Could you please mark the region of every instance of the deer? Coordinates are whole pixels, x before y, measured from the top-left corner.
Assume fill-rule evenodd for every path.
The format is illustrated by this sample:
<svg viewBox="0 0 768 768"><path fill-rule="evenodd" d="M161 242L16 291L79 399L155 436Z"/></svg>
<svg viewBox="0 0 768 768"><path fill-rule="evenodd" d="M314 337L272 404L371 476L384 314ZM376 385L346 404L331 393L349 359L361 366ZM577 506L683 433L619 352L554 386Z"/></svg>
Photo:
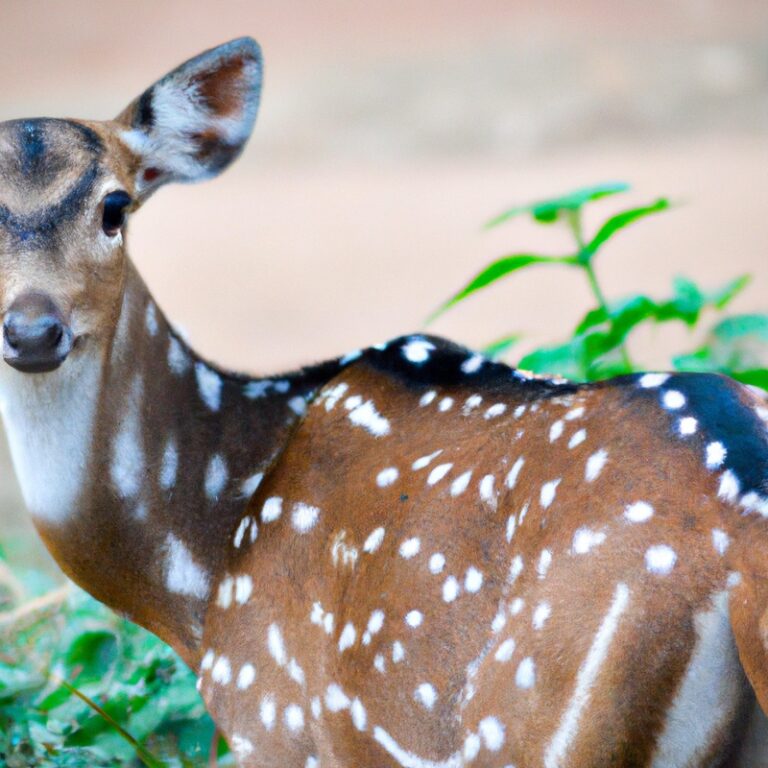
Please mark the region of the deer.
<svg viewBox="0 0 768 768"><path fill-rule="evenodd" d="M195 182L218 175L241 154L253 128L260 99L263 56L254 40L242 37L193 57L147 89L113 120L23 119L0 123L0 296L4 364L0 368L0 409L24 501L40 536L66 575L96 598L168 642L197 673L198 691L241 766L291 768L529 768L756 766L768 764L764 738L768 697L768 406L758 392L719 375L647 372L588 384L531 375L439 337L416 332L287 374L257 377L226 371L195 353L158 307L127 254L128 221L154 192L169 182Z"/></svg>

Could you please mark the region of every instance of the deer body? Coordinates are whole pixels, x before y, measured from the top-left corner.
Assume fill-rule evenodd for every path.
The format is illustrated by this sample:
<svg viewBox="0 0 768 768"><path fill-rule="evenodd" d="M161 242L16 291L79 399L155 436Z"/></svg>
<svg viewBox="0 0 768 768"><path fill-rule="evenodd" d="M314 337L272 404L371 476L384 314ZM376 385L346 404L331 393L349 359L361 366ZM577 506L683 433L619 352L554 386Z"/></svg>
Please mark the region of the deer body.
<svg viewBox="0 0 768 768"><path fill-rule="evenodd" d="M767 708L768 437L765 406L752 392L719 376L645 374L588 386L532 378L448 342L416 334L285 376L261 380L224 372L198 357L166 322L125 253L126 220L163 182L200 180L219 173L242 151L255 119L261 75L260 50L246 38L209 51L172 71L109 123L33 119L0 124L0 309L4 318L0 405L22 491L39 532L64 571L92 594L167 640L199 674L199 691L243 766L436 768L534 766L751 766L768 764L761 708Z"/></svg>
<svg viewBox="0 0 768 768"><path fill-rule="evenodd" d="M753 698L734 640L728 606L746 587L745 551L763 518L747 518L718 495L725 466L705 468L720 456L705 413L716 403L721 424L751 424L751 435L766 429L746 391L715 376L640 377L584 387L525 380L505 367L485 362L475 374L461 374L461 365L478 358L458 348L422 338L397 340L382 350L372 350L322 389L288 446L251 501L244 520L259 527L254 542L238 526L208 614L203 642L200 690L245 765L346 765L460 766L723 765L738 758ZM434 348L425 369L406 360L407 349L424 344ZM733 456L741 450L739 433L726 428Z"/></svg>

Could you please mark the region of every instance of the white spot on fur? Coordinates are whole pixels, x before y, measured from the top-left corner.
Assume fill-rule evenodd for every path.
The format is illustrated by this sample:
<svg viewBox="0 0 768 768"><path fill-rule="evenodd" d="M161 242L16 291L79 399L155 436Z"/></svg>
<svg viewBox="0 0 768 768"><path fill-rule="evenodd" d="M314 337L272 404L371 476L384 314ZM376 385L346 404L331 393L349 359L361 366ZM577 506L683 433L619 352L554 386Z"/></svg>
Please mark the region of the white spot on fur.
<svg viewBox="0 0 768 768"><path fill-rule="evenodd" d="M720 529L712 529L712 541L714 549L718 552L719 555L724 555L727 550L730 543L730 539L727 533Z"/></svg>
<svg viewBox="0 0 768 768"><path fill-rule="evenodd" d="M195 363L195 372L199 393L201 398L209 410L216 412L220 409L221 403L221 395L223 384L221 377L217 373L201 362Z"/></svg>
<svg viewBox="0 0 768 768"><path fill-rule="evenodd" d="M168 342L167 362L172 373L177 376L182 376L188 371L191 364L191 359L179 339L170 334Z"/></svg>
<svg viewBox="0 0 768 768"><path fill-rule="evenodd" d="M246 603L250 597L253 587L253 583L252 578L248 575L241 575L236 577L235 584L235 600L238 604L242 605Z"/></svg>
<svg viewBox="0 0 768 768"><path fill-rule="evenodd" d="M423 683L419 685L414 693L414 699L425 707L426 709L431 710L434 706L437 699L437 695L436 691L432 685L428 683Z"/></svg>
<svg viewBox="0 0 768 768"><path fill-rule="evenodd" d="M553 443L559 439L562 435L564 431L564 420L558 420L552 424L549 434L549 439L550 443Z"/></svg>
<svg viewBox="0 0 768 768"><path fill-rule="evenodd" d="M242 497L247 499L253 496L256 491L259 487L264 477L264 472L257 472L244 480L240 487L240 493Z"/></svg>
<svg viewBox="0 0 768 768"><path fill-rule="evenodd" d="M625 519L633 523L643 523L650 519L654 514L654 509L648 502L640 501L627 506L624 513Z"/></svg>
<svg viewBox="0 0 768 768"><path fill-rule="evenodd" d="M509 638L500 644L494 656L495 660L501 663L506 663L511 659L514 653L516 646L514 639Z"/></svg>
<svg viewBox="0 0 768 768"><path fill-rule="evenodd" d="M659 373L647 373L640 377L638 382L640 387L648 389L649 388L657 388L663 385L669 378L669 374Z"/></svg>
<svg viewBox="0 0 768 768"><path fill-rule="evenodd" d="M436 397L437 393L433 390L431 390L422 395L419 401L419 406L424 407L432 403Z"/></svg>
<svg viewBox="0 0 768 768"><path fill-rule="evenodd" d="M288 660L282 634L278 625L274 623L269 626L267 636L267 646L270 654L276 663L281 667L285 666Z"/></svg>
<svg viewBox="0 0 768 768"><path fill-rule="evenodd" d="M150 336L156 336L159 328L158 324L157 309L153 301L149 300L146 307L145 316L145 325Z"/></svg>
<svg viewBox="0 0 768 768"><path fill-rule="evenodd" d="M244 761L249 756L253 753L255 749L253 743L246 738L238 734L233 734L231 741L232 750L235 754L240 762Z"/></svg>
<svg viewBox="0 0 768 768"><path fill-rule="evenodd" d="M418 628L423 622L423 615L420 611L416 610L412 610L406 615L405 620L406 624L413 628Z"/></svg>
<svg viewBox="0 0 768 768"><path fill-rule="evenodd" d="M515 616L519 614L522 610L524 606L524 601L521 597L517 597L509 604L509 609L510 615Z"/></svg>
<svg viewBox="0 0 768 768"><path fill-rule="evenodd" d="M201 662L200 668L201 672L207 671L212 668L215 657L214 651L209 649L204 656Z"/></svg>
<svg viewBox="0 0 768 768"><path fill-rule="evenodd" d="M479 354L473 354L464 361L461 365L462 372L468 375L473 374L480 370L485 361L484 357Z"/></svg>
<svg viewBox="0 0 768 768"><path fill-rule="evenodd" d="M174 438L169 438L164 448L159 475L159 483L161 488L166 491L170 490L175 485L178 468L178 451Z"/></svg>
<svg viewBox="0 0 768 768"><path fill-rule="evenodd" d="M736 501L740 492L740 482L734 473L730 470L727 470L721 475L718 495L721 499L732 502Z"/></svg>
<svg viewBox="0 0 768 768"><path fill-rule="evenodd" d="M267 731L272 731L274 727L276 719L276 707L274 697L270 694L268 694L262 698L260 705L260 718L262 723Z"/></svg>
<svg viewBox="0 0 768 768"><path fill-rule="evenodd" d="M427 479L427 485L433 486L446 476L453 466L453 463L444 463L434 468L430 473Z"/></svg>
<svg viewBox="0 0 768 768"><path fill-rule="evenodd" d="M210 588L210 578L208 572L195 562L186 546L173 534L169 533L166 539L165 546L166 551L165 578L166 586L169 591L201 599L207 598Z"/></svg>
<svg viewBox="0 0 768 768"><path fill-rule="evenodd" d="M540 504L545 509L549 508L555 499L557 488L561 481L561 478L553 481L548 482L543 485L540 494Z"/></svg>
<svg viewBox="0 0 768 768"><path fill-rule="evenodd" d="M293 507L291 515L291 519L293 527L298 533L304 534L310 531L316 524L319 518L320 511L317 507L306 504L302 502L297 502Z"/></svg>
<svg viewBox="0 0 768 768"><path fill-rule="evenodd" d="M413 338L403 345L402 350L403 356L410 362L416 364L423 364L430 358L431 352L435 349L435 345L423 338Z"/></svg>
<svg viewBox="0 0 768 768"><path fill-rule="evenodd" d="M451 484L450 493L452 497L456 497L462 494L467 488L472 476L472 471L470 470L465 472L455 479Z"/></svg>
<svg viewBox="0 0 768 768"><path fill-rule="evenodd" d="M585 527L576 530L573 537L572 550L573 554L585 554L606 541L606 534L601 531L594 531Z"/></svg>
<svg viewBox="0 0 768 768"><path fill-rule="evenodd" d="M400 555L405 559L411 559L419 553L421 546L419 538L411 538L404 541L399 548Z"/></svg>
<svg viewBox="0 0 768 768"><path fill-rule="evenodd" d="M677 556L674 550L670 547L666 545L654 545L647 550L645 554L646 567L649 572L661 575L666 575L671 572L677 560Z"/></svg>
<svg viewBox="0 0 768 768"><path fill-rule="evenodd" d="M551 607L549 603L545 601L539 603L534 610L532 620L532 625L535 630L541 630L544 626L551 614Z"/></svg>
<svg viewBox="0 0 768 768"><path fill-rule="evenodd" d="M338 684L332 684L327 687L325 695L325 705L328 710L333 713L337 713L350 707L350 700Z"/></svg>
<svg viewBox="0 0 768 768"><path fill-rule="evenodd" d="M680 392L676 390L667 390L662 397L662 403L665 408L671 410L678 410L685 406L686 402L685 396Z"/></svg>
<svg viewBox="0 0 768 768"><path fill-rule="evenodd" d="M338 647L340 653L341 653L353 646L357 638L357 633L355 628L352 623L347 623L344 627L339 638Z"/></svg>
<svg viewBox="0 0 768 768"><path fill-rule="evenodd" d="M395 641L392 646L392 660L394 664L400 663L404 659L405 655L404 647L401 642Z"/></svg>
<svg viewBox="0 0 768 768"><path fill-rule="evenodd" d="M225 487L228 479L228 469L224 458L219 454L215 454L210 460L206 470L204 485L206 495L210 501L217 501Z"/></svg>
<svg viewBox="0 0 768 768"><path fill-rule="evenodd" d="M717 441L708 444L706 448L706 467L711 470L719 469L724 463L727 456L727 450L721 442Z"/></svg>
<svg viewBox="0 0 768 768"><path fill-rule="evenodd" d="M476 567L471 567L466 571L464 586L465 590L470 593L476 593L481 589L483 582L483 575Z"/></svg>
<svg viewBox="0 0 768 768"><path fill-rule="evenodd" d="M442 449L440 449L429 455L421 457L413 462L412 469L415 470L419 470L427 466L439 455L443 452Z"/></svg>
<svg viewBox="0 0 768 768"><path fill-rule="evenodd" d="M689 436L695 434L698 428L698 421L692 417L684 417L679 420L678 429L681 436Z"/></svg>
<svg viewBox="0 0 768 768"><path fill-rule="evenodd" d="M373 402L369 400L355 407L347 416L354 425L362 427L375 437L382 437L390 434L390 426L389 421L378 412Z"/></svg>
<svg viewBox="0 0 768 768"><path fill-rule="evenodd" d="M524 689L530 689L535 685L536 675L535 663L531 657L525 657L520 663L516 671L515 682L518 687Z"/></svg>
<svg viewBox="0 0 768 768"><path fill-rule="evenodd" d="M536 568L539 580L545 578L552 562L552 555L549 549L543 549L540 555Z"/></svg>
<svg viewBox="0 0 768 768"><path fill-rule="evenodd" d="M506 539L508 543L511 543L513 537L516 529L516 518L514 514L509 516L506 526Z"/></svg>
<svg viewBox="0 0 768 768"><path fill-rule="evenodd" d="M428 566L431 573L434 575L440 574L443 570L445 566L445 556L441 553L435 553L430 557Z"/></svg>
<svg viewBox="0 0 768 768"><path fill-rule="evenodd" d="M520 473L526 460L522 456L518 458L508 474L505 481L507 488L512 489L516 486Z"/></svg>
<svg viewBox="0 0 768 768"><path fill-rule="evenodd" d="M494 752L499 751L504 744L505 732L504 727L496 717L486 717L480 721L478 728L480 735L484 742L487 749Z"/></svg>
<svg viewBox="0 0 768 768"><path fill-rule="evenodd" d="M458 580L453 576L449 576L445 581L442 588L442 594L443 600L447 603L453 602L458 596L460 592L460 586Z"/></svg>
<svg viewBox="0 0 768 768"><path fill-rule="evenodd" d="M302 708L296 704L290 704L285 708L284 715L284 721L286 726L289 731L295 734L300 733L304 727L304 713Z"/></svg>
<svg viewBox="0 0 768 768"><path fill-rule="evenodd" d="M367 723L367 713L361 701L356 697L351 703L350 710L352 721L355 728L359 731L365 731Z"/></svg>
<svg viewBox="0 0 768 768"><path fill-rule="evenodd" d="M254 666L250 663L246 663L241 668L237 678L237 687L241 690L246 690L251 686L255 679L256 674Z"/></svg>
<svg viewBox="0 0 768 768"><path fill-rule="evenodd" d="M588 482L592 482L598 478L607 462L608 453L604 449L600 449L588 458L585 471L585 480Z"/></svg>
<svg viewBox="0 0 768 768"><path fill-rule="evenodd" d="M378 550L382 543L385 535L385 529L382 527L377 527L368 537L363 546L363 551L369 554L371 554Z"/></svg>
<svg viewBox="0 0 768 768"><path fill-rule="evenodd" d="M226 611L232 604L234 583L233 577L227 576L220 582L217 594L217 606Z"/></svg>
<svg viewBox="0 0 768 768"><path fill-rule="evenodd" d="M523 561L521 555L516 555L511 562L508 580L510 584L513 584L522 572L523 568Z"/></svg>
<svg viewBox="0 0 768 768"><path fill-rule="evenodd" d="M574 449L586 440L587 434L586 429L579 429L570 439L568 445L569 449Z"/></svg>
<svg viewBox="0 0 768 768"><path fill-rule="evenodd" d="M451 409L454 403L453 398L449 397L444 397L440 402L437 409L441 412L446 412Z"/></svg>
<svg viewBox="0 0 768 768"><path fill-rule="evenodd" d="M122 415L112 447L112 458L110 466L111 479L121 498L126 499L135 497L141 490L145 466L142 430L142 419L141 408L143 392L143 382L140 376L136 376L131 385L126 402L126 408Z"/></svg>
<svg viewBox="0 0 768 768"><path fill-rule="evenodd" d="M495 490L495 477L489 473L481 479L479 486L479 493L481 499L495 509L497 504L497 496Z"/></svg>
<svg viewBox="0 0 768 768"><path fill-rule="evenodd" d="M230 663L227 657L221 656L215 663L212 670L211 675L213 681L222 685L228 685L231 680L231 668Z"/></svg>
<svg viewBox="0 0 768 768"><path fill-rule="evenodd" d="M391 485L399 478L399 471L394 467L390 467L384 469L378 473L376 480L378 486L383 488Z"/></svg>
<svg viewBox="0 0 768 768"><path fill-rule="evenodd" d="M506 410L507 406L502 403L496 403L487 409L484 418L488 420L501 416Z"/></svg>
<svg viewBox="0 0 768 768"><path fill-rule="evenodd" d="M479 753L481 746L481 741L479 735L471 733L466 736L463 748L463 754L464 760L468 763L473 761Z"/></svg>
<svg viewBox="0 0 768 768"><path fill-rule="evenodd" d="M273 522L279 519L282 513L282 497L270 497L264 503L261 514L262 523L268 523Z"/></svg>

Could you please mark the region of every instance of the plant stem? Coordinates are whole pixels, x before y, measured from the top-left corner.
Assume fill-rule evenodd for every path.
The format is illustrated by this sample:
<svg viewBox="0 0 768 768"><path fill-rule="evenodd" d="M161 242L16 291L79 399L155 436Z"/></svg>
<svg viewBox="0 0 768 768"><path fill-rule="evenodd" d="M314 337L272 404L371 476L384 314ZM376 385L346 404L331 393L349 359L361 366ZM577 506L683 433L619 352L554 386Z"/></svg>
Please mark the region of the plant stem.
<svg viewBox="0 0 768 768"><path fill-rule="evenodd" d="M583 258L587 248L583 238L581 215L581 209L570 209L568 213L567 221L576 243L579 255L578 264L584 271L594 297L609 323L614 331L614 323L610 316L607 301L596 275L591 258ZM623 363L628 372L631 372L634 368L625 343L622 341L618 348Z"/></svg>

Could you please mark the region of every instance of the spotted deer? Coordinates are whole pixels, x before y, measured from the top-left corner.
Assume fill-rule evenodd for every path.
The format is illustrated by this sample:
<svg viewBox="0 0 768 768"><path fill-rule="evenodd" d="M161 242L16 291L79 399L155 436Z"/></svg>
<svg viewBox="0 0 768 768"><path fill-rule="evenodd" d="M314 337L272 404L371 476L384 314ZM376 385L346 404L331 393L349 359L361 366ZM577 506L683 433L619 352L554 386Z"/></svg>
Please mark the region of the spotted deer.
<svg viewBox="0 0 768 768"><path fill-rule="evenodd" d="M23 120L0 124L0 307L3 319L2 413L23 498L44 541L66 574L92 594L169 642L198 673L199 691L242 766L316 768L400 766L404 768L766 765L762 708L768 707L768 410L757 394L721 376L647 373L590 385L530 376L441 339L415 334L286 375L258 379L226 372L197 355L160 312L126 253L127 218L163 183L201 180L223 171L242 151L255 121L262 75L259 47L243 38L194 57L148 89L113 121Z"/></svg>

